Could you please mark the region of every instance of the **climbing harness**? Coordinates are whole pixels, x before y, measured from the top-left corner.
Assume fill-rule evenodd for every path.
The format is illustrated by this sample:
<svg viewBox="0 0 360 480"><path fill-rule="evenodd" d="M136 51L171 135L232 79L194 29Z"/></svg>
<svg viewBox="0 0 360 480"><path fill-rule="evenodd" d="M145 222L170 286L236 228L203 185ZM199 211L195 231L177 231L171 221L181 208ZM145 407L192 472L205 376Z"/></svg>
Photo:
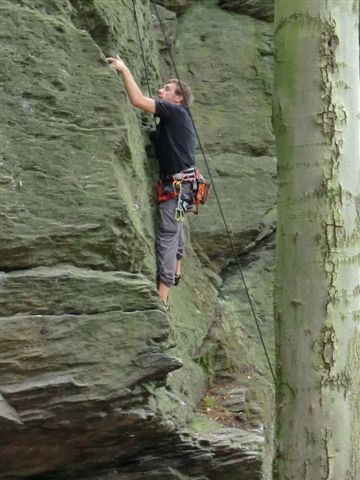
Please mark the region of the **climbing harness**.
<svg viewBox="0 0 360 480"><path fill-rule="evenodd" d="M275 375L264 340L249 291L234 244L221 204L213 179L209 166L199 135L189 108L188 109L189 113L203 158L205 163L212 187L224 225L227 236L243 283L246 294L258 332L261 342L274 383L276 383ZM151 1L154 7L154 10L159 23L160 27L172 64L176 78L180 80L168 40L155 2ZM139 26L136 13L135 0L133 0L134 14L136 21L141 48L143 55L143 60L148 83L149 86L148 76L145 58L143 50ZM186 106L188 107L184 93L180 81L180 86Z"/></svg>
<svg viewBox="0 0 360 480"><path fill-rule="evenodd" d="M160 203L168 201L177 197L177 206L175 210L175 221L184 221L184 214L191 211L198 214L198 204L202 203L204 204L206 200L204 195L198 193L200 184L203 185L206 181L200 173L194 166L182 172L172 175L166 175L163 180L159 180L156 189L158 202ZM182 196L184 183L190 184L191 186L193 201L189 198L187 199ZM196 211L192 209L196 204Z"/></svg>

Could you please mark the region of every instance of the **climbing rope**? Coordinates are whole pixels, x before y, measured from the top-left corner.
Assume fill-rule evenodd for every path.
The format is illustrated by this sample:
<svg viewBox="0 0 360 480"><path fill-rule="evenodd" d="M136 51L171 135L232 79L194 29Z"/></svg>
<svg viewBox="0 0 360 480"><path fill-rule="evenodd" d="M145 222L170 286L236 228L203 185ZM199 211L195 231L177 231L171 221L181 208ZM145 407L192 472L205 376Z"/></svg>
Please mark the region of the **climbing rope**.
<svg viewBox="0 0 360 480"><path fill-rule="evenodd" d="M219 209L231 247L244 287L246 294L256 325L262 345L269 367L274 383L276 383L275 376L269 356L255 311L253 303L249 291L234 244L221 204L209 166L198 132L184 94L174 59L171 51L171 47L169 43L155 2L150 1L153 5L160 27L172 64L176 77L179 81L185 103L189 113L199 146L201 152L205 163ZM135 0L133 0L134 14L136 21L142 54L143 61L149 90L150 93L148 74L139 26L136 11Z"/></svg>
<svg viewBox="0 0 360 480"><path fill-rule="evenodd" d="M143 62L144 66L146 79L149 95L150 98L151 96L151 90L148 71L145 56L141 35L140 28L136 11L135 0L132 0L133 6L134 15L137 28L142 57ZM154 125L155 131L156 129L156 121L154 116L153 118Z"/></svg>
<svg viewBox="0 0 360 480"><path fill-rule="evenodd" d="M143 63L144 65L145 73L147 84L149 95L151 98L151 91L149 77L146 61L145 56L141 35L140 28L136 11L135 0L132 0L134 13L135 20L137 28L142 56Z"/></svg>

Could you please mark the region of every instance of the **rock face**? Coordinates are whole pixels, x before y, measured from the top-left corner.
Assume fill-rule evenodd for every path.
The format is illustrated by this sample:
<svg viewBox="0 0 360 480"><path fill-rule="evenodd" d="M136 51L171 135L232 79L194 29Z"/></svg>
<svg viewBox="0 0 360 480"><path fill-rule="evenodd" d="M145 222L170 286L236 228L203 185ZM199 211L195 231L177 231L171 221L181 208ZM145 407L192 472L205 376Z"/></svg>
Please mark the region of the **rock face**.
<svg viewBox="0 0 360 480"><path fill-rule="evenodd" d="M171 57L174 57L174 49L173 49L176 37L177 29L177 20L176 13L168 10L160 5L151 3L151 9L153 20L153 26L160 55L161 74L164 80L174 76Z"/></svg>
<svg viewBox="0 0 360 480"><path fill-rule="evenodd" d="M148 205L147 178L145 174L146 157L136 115L124 100L116 76L105 67L104 57L115 28L123 29L127 22L125 16L111 17L114 24L108 24L108 38L101 29L102 11L93 7L90 34L78 18L83 11L65 2L38 2L37 6L22 7L15 2L3 2L2 15L7 43L3 48L3 89L6 85L2 110L5 123L3 130L5 140L2 144L4 163L2 202L4 206L2 218L1 259L2 269L10 270L63 263L70 263L79 267L104 270L121 269L132 272L142 271L152 247L152 221ZM96 42L97 35L104 37L104 46ZM130 56L129 46L123 53ZM118 101L114 102L114 95L118 95Z"/></svg>
<svg viewBox="0 0 360 480"><path fill-rule="evenodd" d="M241 336L244 329L253 336L244 299L230 293L239 286L228 264L231 258L213 197L198 219L186 225L188 248L182 284L171 293L171 313L165 312L159 304L154 283L155 269L154 248L156 208L153 190L157 172L147 137L151 119L130 106L121 82L105 63L105 57L120 52L145 92L147 88L132 0L97 2L93 0L4 0L0 8L3 43L1 48L2 128L1 156L0 277L1 384L0 421L1 429L0 478L109 480L212 480L261 479L264 437L255 403L263 409L262 398L251 392L269 390L263 359L256 356L254 342ZM272 264L271 253L270 235L274 228L275 168L270 120L271 27L254 19L220 10L214 2L160 2L166 7L173 5L180 18L159 6L167 30L176 51L181 75L192 84L197 99L193 111L202 138L211 155L211 167L219 194L223 197L238 253L250 251L244 259L244 270L251 275L250 288L271 343L271 320L269 298ZM244 412L251 421L244 430L215 423L206 429L194 426L194 411L208 389L210 377L225 375L228 370L248 400ZM151 90L156 92L161 77L172 73L168 58L159 56L159 32L147 2L135 2ZM264 384L257 390L237 374L245 368L259 370ZM266 278L262 297L257 289L257 277ZM224 22L235 35L232 40L222 34ZM234 40L241 55L235 63L232 53ZM238 345L242 353L246 359L235 359ZM212 370L206 365L207 359L215 364ZM272 415L265 411L265 424Z"/></svg>

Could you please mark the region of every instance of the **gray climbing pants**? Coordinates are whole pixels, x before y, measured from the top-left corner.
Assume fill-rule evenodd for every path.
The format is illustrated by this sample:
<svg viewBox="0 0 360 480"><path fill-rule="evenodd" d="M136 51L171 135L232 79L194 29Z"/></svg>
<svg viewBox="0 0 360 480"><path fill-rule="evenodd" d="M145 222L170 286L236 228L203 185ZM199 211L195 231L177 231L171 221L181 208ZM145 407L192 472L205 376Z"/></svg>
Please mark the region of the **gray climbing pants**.
<svg viewBox="0 0 360 480"><path fill-rule="evenodd" d="M176 267L176 261L181 259L184 255L185 246L184 237L184 222L175 220L175 213L178 201L176 198L160 203L159 207L160 213L160 220L156 243L157 261L157 280L170 287L174 284ZM191 197L191 184L183 184L183 197L187 198Z"/></svg>

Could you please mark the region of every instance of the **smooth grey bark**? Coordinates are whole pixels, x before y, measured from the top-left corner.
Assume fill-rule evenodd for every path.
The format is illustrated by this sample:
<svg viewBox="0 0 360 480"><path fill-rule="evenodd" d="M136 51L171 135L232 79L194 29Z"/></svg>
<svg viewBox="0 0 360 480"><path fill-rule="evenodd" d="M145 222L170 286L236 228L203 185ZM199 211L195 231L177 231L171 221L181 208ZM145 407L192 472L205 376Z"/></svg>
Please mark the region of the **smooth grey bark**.
<svg viewBox="0 0 360 480"><path fill-rule="evenodd" d="M360 216L359 93L358 1L322 0L275 0L275 63L274 120L277 147L279 182L277 244L277 273L275 295L277 366L277 420L275 478L283 480L359 480L360 474Z"/></svg>

